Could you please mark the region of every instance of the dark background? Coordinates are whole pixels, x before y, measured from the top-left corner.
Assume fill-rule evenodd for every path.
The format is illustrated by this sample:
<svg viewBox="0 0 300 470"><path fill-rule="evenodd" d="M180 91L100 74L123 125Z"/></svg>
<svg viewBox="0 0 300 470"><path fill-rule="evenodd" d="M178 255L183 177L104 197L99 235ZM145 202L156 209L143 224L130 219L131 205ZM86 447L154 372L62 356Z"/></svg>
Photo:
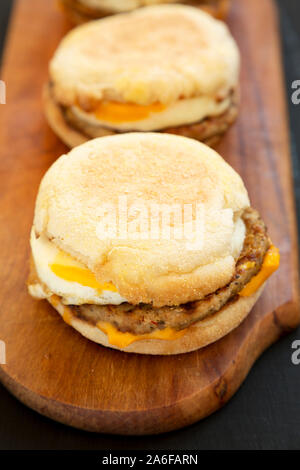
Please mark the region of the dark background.
<svg viewBox="0 0 300 470"><path fill-rule="evenodd" d="M93 434L76 430L54 422L41 416L22 405L0 385L0 449L86 449L140 449L144 450L165 449L200 449L300 449L300 366L291 365L291 345L294 339L300 339L300 329L272 346L256 363L245 382L237 393L223 409L204 420L186 429L158 436L146 437L123 437ZM300 220L300 105L296 106L291 103L291 83L300 78L300 0L277 0L280 11L282 34L282 44L286 75L286 89L290 112L291 126L291 135L295 186L298 214ZM9 0L0 0L0 52L3 47L10 9L13 2Z"/></svg>

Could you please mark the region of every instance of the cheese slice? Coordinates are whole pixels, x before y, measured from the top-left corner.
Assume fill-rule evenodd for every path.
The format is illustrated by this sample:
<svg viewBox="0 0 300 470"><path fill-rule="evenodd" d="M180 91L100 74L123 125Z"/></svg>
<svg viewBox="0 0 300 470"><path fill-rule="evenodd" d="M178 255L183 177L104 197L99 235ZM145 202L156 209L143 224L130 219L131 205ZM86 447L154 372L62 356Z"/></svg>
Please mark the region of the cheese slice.
<svg viewBox="0 0 300 470"><path fill-rule="evenodd" d="M278 248L272 245L269 249L266 254L263 262L262 267L258 274L252 278L248 284L243 288L239 295L243 297L248 297L255 293L272 274L278 269L280 262L280 254Z"/></svg>
<svg viewBox="0 0 300 470"><path fill-rule="evenodd" d="M98 322L97 327L108 336L108 340L110 344L115 346L121 349L125 348L134 342L143 340L148 339L173 340L180 338L185 334L186 330L177 331L169 327L161 330L154 331L148 334L137 335L127 332L121 332L113 325L107 322Z"/></svg>
<svg viewBox="0 0 300 470"><path fill-rule="evenodd" d="M63 319L68 325L71 325L73 316L72 312L70 308L66 306L63 306L63 312L61 312ZM55 295L50 296L52 297L48 297L48 300L51 305L55 308L58 306L62 306L61 302L59 297Z"/></svg>

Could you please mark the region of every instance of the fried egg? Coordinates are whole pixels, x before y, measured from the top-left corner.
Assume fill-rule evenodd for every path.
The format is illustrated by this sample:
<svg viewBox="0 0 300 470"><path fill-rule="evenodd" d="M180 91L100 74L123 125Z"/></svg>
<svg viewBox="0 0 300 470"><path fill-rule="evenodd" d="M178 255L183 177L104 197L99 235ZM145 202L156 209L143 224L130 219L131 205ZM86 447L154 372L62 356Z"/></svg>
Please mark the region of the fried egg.
<svg viewBox="0 0 300 470"><path fill-rule="evenodd" d="M186 125L198 122L207 117L211 117L220 115L226 111L230 105L230 97L218 101L215 97L203 96L189 99L183 99L169 105L165 105L160 103L155 103L145 106L132 103L106 102L100 103L93 111L89 112L85 111L78 106L72 106L72 111L78 118L85 122L94 126L101 126L113 128L120 131L126 131L134 129L140 131L148 131L157 130L173 126Z"/></svg>
<svg viewBox="0 0 300 470"><path fill-rule="evenodd" d="M33 289L32 295L39 298L46 298L51 295L55 294L62 298L63 303L68 305L95 304L103 305L108 304L118 305L127 300L118 293L116 288L111 282L99 283L94 274L85 266L80 262L61 250L44 235L37 237L33 228L31 235L31 244L33 259L38 277L41 283Z"/></svg>

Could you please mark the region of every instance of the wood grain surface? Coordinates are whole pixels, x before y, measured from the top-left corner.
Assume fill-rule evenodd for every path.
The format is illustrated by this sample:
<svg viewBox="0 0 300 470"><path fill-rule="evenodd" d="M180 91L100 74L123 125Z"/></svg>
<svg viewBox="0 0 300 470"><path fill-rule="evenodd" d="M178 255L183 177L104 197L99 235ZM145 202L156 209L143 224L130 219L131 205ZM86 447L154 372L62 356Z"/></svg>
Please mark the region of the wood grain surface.
<svg viewBox="0 0 300 470"><path fill-rule="evenodd" d="M43 414L57 420L86 430L125 434L150 434L173 430L197 421L221 407L239 387L256 359L266 347L299 324L298 268L296 229L289 149L289 141L276 12L272 0L234 0L229 23L242 51L242 106L238 121L217 149L241 175L247 185L253 206L258 208L267 223L274 242L281 250L282 260L280 269L270 280L263 296L246 320L233 332L213 345L192 353L170 357L154 357L129 355L93 344L68 327L45 301L35 301L27 294L26 281L28 270L29 246L28 242L38 184L47 169L66 149L51 132L42 116L41 91L47 76L48 61L68 27L55 2L35 0L17 0L5 53L2 77L7 86L7 104L0 107L0 243L1 281L0 304L0 339L6 342L7 364L0 367L0 377L5 386L23 402Z"/></svg>

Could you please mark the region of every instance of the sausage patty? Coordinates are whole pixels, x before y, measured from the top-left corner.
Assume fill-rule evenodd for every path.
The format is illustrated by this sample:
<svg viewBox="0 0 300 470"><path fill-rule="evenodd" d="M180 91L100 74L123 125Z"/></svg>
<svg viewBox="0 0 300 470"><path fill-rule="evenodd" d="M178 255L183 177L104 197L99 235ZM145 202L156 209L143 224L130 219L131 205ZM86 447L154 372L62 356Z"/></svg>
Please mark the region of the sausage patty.
<svg viewBox="0 0 300 470"><path fill-rule="evenodd" d="M229 302L234 301L243 288L260 270L266 253L270 245L266 227L256 210L249 208L244 212L242 217L246 227L246 234L243 249L237 261L234 275L229 284L200 300L177 306L155 308L149 304L133 305L125 302L120 305L94 305L86 304L79 306L70 306L74 315L95 325L100 321L109 322L122 332L131 332L135 334L146 334L158 329L169 327L178 330L184 329L208 316L217 312Z"/></svg>

